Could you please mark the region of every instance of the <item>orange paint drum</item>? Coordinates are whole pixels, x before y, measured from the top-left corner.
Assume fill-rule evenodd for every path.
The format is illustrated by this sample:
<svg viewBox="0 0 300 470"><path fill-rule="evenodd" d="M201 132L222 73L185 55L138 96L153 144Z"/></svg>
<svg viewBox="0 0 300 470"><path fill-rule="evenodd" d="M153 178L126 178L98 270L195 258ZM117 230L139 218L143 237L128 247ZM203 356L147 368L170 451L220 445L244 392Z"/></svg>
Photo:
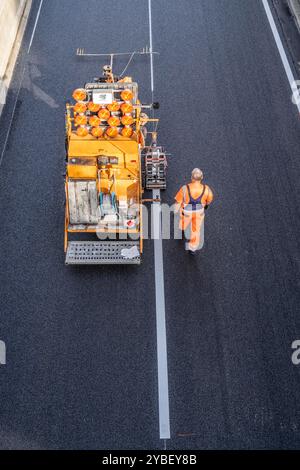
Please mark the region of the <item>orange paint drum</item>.
<svg viewBox="0 0 300 470"><path fill-rule="evenodd" d="M132 100L133 96L133 92L132 94L131 90L126 89L121 92L121 96L122 100L127 101L128 101Z"/></svg>
<svg viewBox="0 0 300 470"><path fill-rule="evenodd" d="M74 111L77 113L85 113L87 109L87 108L86 104L81 102L77 102L74 107Z"/></svg>
<svg viewBox="0 0 300 470"><path fill-rule="evenodd" d="M78 127L76 132L78 136L82 137L86 137L88 134L88 129L86 127L82 126Z"/></svg>
<svg viewBox="0 0 300 470"><path fill-rule="evenodd" d="M75 117L75 124L76 126L85 125L87 124L87 116L80 114Z"/></svg>
<svg viewBox="0 0 300 470"><path fill-rule="evenodd" d="M114 112L119 111L120 107L120 104L118 102L114 102L112 103L107 105L107 108L110 112Z"/></svg>
<svg viewBox="0 0 300 470"><path fill-rule="evenodd" d="M107 108L102 108L98 113L98 115L101 120L105 120L105 121L109 119L110 115L110 113Z"/></svg>
<svg viewBox="0 0 300 470"><path fill-rule="evenodd" d="M133 133L133 129L130 127L124 127L121 132L122 136L125 137L131 137Z"/></svg>
<svg viewBox="0 0 300 470"><path fill-rule="evenodd" d="M99 127L93 127L91 131L92 135L97 138L102 136L104 131L103 128Z"/></svg>
<svg viewBox="0 0 300 470"><path fill-rule="evenodd" d="M125 125L129 125L129 126L133 124L134 120L132 116L128 115L124 115L121 119L122 124Z"/></svg>
<svg viewBox="0 0 300 470"><path fill-rule="evenodd" d="M109 118L108 121L109 126L114 127L116 127L120 125L120 119L117 117L113 116Z"/></svg>
<svg viewBox="0 0 300 470"><path fill-rule="evenodd" d="M74 100L79 101L84 101L86 99L87 95L85 89L79 88L75 90L74 89L73 96Z"/></svg>
<svg viewBox="0 0 300 470"><path fill-rule="evenodd" d="M89 124L93 127L98 127L101 123L101 121L99 117L95 115L93 116L91 116L89 120Z"/></svg>
<svg viewBox="0 0 300 470"><path fill-rule="evenodd" d="M118 134L118 129L115 127L108 127L106 131L107 136L108 136L112 138L117 136Z"/></svg>
<svg viewBox="0 0 300 470"><path fill-rule="evenodd" d="M89 101L88 106L89 111L94 112L98 112L100 110L101 106L101 105L91 102L90 103Z"/></svg>
<svg viewBox="0 0 300 470"><path fill-rule="evenodd" d="M123 103L121 106L121 110L123 114L130 113L134 112L133 111L133 106L129 103Z"/></svg>

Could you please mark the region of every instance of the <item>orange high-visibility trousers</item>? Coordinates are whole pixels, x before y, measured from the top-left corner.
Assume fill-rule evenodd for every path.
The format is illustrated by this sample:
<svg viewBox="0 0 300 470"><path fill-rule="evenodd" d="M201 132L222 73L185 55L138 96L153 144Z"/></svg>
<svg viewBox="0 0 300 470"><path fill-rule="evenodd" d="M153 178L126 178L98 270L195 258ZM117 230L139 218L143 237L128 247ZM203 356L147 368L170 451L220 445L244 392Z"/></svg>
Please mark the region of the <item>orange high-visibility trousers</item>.
<svg viewBox="0 0 300 470"><path fill-rule="evenodd" d="M181 212L179 226L180 229L184 231L185 237L189 240L187 244L187 248L192 251L200 250L203 246L204 242L204 222L205 214L203 213L196 212L189 214Z"/></svg>

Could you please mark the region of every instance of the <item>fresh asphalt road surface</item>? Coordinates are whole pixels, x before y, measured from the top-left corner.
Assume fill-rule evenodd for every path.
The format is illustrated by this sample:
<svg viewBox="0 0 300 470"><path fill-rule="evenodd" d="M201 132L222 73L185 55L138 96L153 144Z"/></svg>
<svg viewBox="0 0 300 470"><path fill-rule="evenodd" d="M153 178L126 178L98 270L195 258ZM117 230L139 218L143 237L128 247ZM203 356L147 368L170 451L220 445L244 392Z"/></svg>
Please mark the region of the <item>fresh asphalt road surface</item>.
<svg viewBox="0 0 300 470"><path fill-rule="evenodd" d="M299 296L299 159L300 125L296 106L291 101L289 86L261 0L156 0L152 2L153 48L161 53L154 59L155 99L160 100L160 140L171 153L167 190L163 197L169 203L194 166L200 166L217 197L206 217L206 246L197 258L190 259L179 241L163 241L164 258L171 436L166 448L297 448L300 444L300 369L291 363L291 341L300 338ZM40 2L34 3L8 102L0 123L0 140L4 143L20 80L24 75L0 172L1 240L0 337L7 344L7 364L0 367L0 448L43 448L162 449L164 444L159 438L153 241L146 241L142 267L65 267L63 249L64 197L64 101L70 98L73 89L100 73L101 60L76 58L75 49L81 46L92 52L129 51L149 44L148 1L44 0L29 53L28 49ZM143 102L150 100L149 57L138 57L129 69L139 83Z"/></svg>

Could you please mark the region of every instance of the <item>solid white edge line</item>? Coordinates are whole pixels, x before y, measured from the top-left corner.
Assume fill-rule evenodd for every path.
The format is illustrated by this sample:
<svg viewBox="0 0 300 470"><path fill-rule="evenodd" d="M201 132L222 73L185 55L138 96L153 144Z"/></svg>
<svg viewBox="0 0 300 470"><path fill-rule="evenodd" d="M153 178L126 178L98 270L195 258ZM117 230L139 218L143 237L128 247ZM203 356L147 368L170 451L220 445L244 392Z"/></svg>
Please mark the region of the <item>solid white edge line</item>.
<svg viewBox="0 0 300 470"><path fill-rule="evenodd" d="M268 0L262 0L263 5L270 25L277 47L284 67L291 89L293 94L295 91L295 79L288 60L284 47L282 42L276 25L269 5ZM300 114L300 101L296 105L298 110Z"/></svg>
<svg viewBox="0 0 300 470"><path fill-rule="evenodd" d="M153 205L152 217L154 245L155 290L156 302L156 319L157 341L157 362L158 384L159 418L159 427L160 439L164 440L164 447L166 450L166 440L170 438L169 394L168 379L167 347L166 328L165 303L164 279L163 255L161 217L161 206L160 202L154 202ZM148 0L149 26L149 33L151 88L152 100L153 102L154 86L153 48L152 27L152 9L151 0ZM160 189L152 190L152 198L160 200Z"/></svg>
<svg viewBox="0 0 300 470"><path fill-rule="evenodd" d="M28 55L31 49L31 48L35 33L39 18L43 2L43 0L41 0L40 3L36 19L33 30L30 41L29 46L27 51Z"/></svg>

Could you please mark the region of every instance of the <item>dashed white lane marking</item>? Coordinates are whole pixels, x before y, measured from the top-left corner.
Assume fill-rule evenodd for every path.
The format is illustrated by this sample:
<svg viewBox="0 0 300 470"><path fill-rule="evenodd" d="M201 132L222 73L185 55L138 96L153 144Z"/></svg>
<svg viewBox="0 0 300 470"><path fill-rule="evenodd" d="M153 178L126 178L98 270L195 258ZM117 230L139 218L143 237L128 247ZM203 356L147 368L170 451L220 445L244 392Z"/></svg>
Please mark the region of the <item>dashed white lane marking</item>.
<svg viewBox="0 0 300 470"><path fill-rule="evenodd" d="M40 3L37 15L34 26L30 41L29 46L27 51L28 55L31 49L31 48L35 33L38 22L40 16L41 10L43 4L43 0L41 0Z"/></svg>
<svg viewBox="0 0 300 470"><path fill-rule="evenodd" d="M154 91L154 77L153 58L153 53L152 55L153 49L152 29L152 9L151 0L148 0L149 21L149 38L150 58L150 72L151 80L151 91L152 95Z"/></svg>
<svg viewBox="0 0 300 470"><path fill-rule="evenodd" d="M161 216L161 207L160 202L154 202L152 214L152 230L154 241L155 284L156 300L156 318L157 340L157 353L158 375L159 415L159 423L160 439L170 439L169 395L168 380L167 349L166 330L165 307L164 276L162 239ZM153 52L152 27L152 9L151 0L148 0L149 22L149 28L150 52ZM153 102L154 82L153 54L150 54L151 89L152 99ZM160 190L153 190L153 199L160 198Z"/></svg>
<svg viewBox="0 0 300 470"><path fill-rule="evenodd" d="M293 94L295 91L295 79L288 60L285 50L278 31L275 22L269 5L268 0L262 0L263 5L270 25L277 47L284 67L291 89ZM296 105L298 110L300 114L300 102L297 102Z"/></svg>

